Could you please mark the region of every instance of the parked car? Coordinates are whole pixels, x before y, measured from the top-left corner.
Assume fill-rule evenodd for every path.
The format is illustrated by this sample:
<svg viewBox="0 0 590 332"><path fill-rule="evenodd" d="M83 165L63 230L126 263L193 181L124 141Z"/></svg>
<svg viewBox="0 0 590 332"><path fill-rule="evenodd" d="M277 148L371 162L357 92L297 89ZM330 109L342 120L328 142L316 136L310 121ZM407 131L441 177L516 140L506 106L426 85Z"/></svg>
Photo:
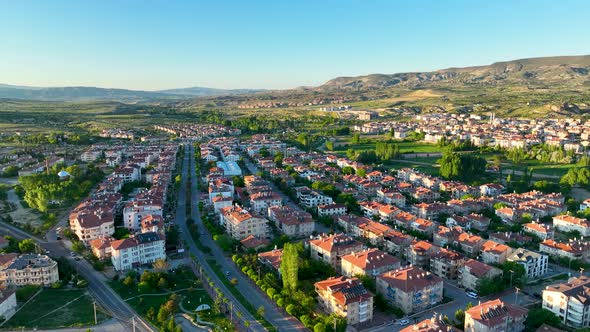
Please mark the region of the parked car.
<svg viewBox="0 0 590 332"><path fill-rule="evenodd" d="M474 292L467 292L466 295L471 298L473 299L477 299L478 298L478 294Z"/></svg>
<svg viewBox="0 0 590 332"><path fill-rule="evenodd" d="M403 319L399 321L398 320L398 324L402 326L405 326L409 324L409 320L407 319Z"/></svg>

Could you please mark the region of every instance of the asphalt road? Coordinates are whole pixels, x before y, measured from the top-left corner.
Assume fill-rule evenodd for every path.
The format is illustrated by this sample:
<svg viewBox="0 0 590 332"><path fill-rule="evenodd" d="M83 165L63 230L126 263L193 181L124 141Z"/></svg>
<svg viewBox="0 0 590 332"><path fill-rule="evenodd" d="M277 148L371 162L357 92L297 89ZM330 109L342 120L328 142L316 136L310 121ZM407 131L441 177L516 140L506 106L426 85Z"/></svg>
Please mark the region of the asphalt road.
<svg viewBox="0 0 590 332"><path fill-rule="evenodd" d="M211 256L221 267L224 271L228 271L232 278L238 279L237 289L255 308L264 307L265 311L264 318L280 331L307 331L307 329L295 318L282 312L264 295L259 290L254 287L249 278L245 277L236 267L234 263L228 258L212 239L203 224L199 214L198 208L192 208L192 217L199 228L205 232L200 238L201 242L212 249ZM199 196L198 181L195 171L195 164L193 156L194 147L190 146L185 156L185 164L190 161L191 185L192 201L195 202L195 207ZM192 253L196 255L199 261L206 270L210 269L203 254L195 248L197 247L191 244L190 248ZM193 243L184 220L179 220L177 214L177 221L181 227L184 237L189 243ZM234 303L234 305L241 307L238 302L234 298L230 297L231 293L223 287L224 292ZM181 204L185 202L184 198L179 196L178 204L179 208ZM188 167L183 167L183 174L182 178L184 181ZM246 310L241 310L245 317L251 317ZM215 281L216 275L212 272L207 271ZM185 209L183 204L182 210L177 212L184 214ZM251 329L255 326L252 323ZM257 323L262 330L264 329ZM219 282L220 286L224 284Z"/></svg>
<svg viewBox="0 0 590 332"><path fill-rule="evenodd" d="M148 322L143 319L118 296L106 283L105 277L100 273L94 270L92 266L86 261L82 259L76 260L71 256L70 251L66 248L62 242L52 241L49 242L37 237L6 223L1 223L0 229L16 238L21 239L30 238L36 241L39 246L45 250L49 250L49 256L54 257L65 257L85 280L89 281L88 290L96 301L125 327L123 331L133 331L133 319L135 322L135 331L144 331L149 332L158 330L151 326Z"/></svg>

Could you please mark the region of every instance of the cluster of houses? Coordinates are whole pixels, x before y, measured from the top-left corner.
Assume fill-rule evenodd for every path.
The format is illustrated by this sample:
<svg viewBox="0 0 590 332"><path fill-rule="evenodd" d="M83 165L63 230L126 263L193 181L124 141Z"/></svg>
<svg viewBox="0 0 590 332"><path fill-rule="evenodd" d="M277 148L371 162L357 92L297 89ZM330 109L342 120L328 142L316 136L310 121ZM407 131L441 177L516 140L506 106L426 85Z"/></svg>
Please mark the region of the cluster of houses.
<svg viewBox="0 0 590 332"><path fill-rule="evenodd" d="M437 143L443 138L449 141L455 140L470 141L476 146L495 146L508 149L515 148L526 148L539 144L547 144L580 153L587 152L590 145L590 121L571 118L550 118L546 119L526 118L510 118L506 119L498 118L492 115L483 119L481 115L469 114L445 113L420 114L415 116L411 121L405 122L390 121L386 122L369 122L354 126L352 129L367 134L379 134L393 130L395 139L404 139L410 131L424 133L424 142Z"/></svg>
<svg viewBox="0 0 590 332"><path fill-rule="evenodd" d="M224 126L213 124L187 124L165 125L162 124L158 125L154 125L154 129L174 135L182 139L199 140L206 138L209 138L221 136L236 136L241 134L241 130Z"/></svg>
<svg viewBox="0 0 590 332"><path fill-rule="evenodd" d="M216 138L213 144L205 144L210 154L221 155L224 149L249 155L271 179L281 179L293 187L298 205L323 217L330 217L343 233L312 236L304 242L313 258L334 266L339 276L315 283L318 298L325 311L344 316L351 325L370 321L373 314L373 294L364 288L356 276L365 275L375 279L377 293L407 314L419 312L439 304L443 299L444 283L451 280L467 290L476 291L482 283L501 277L503 272L498 266L506 262L514 262L523 266L527 279L532 280L545 276L549 266L549 256L558 254L543 250L543 245L552 240L554 229L564 231L578 230L583 235L586 221L562 214L566 209L563 195L556 193L546 194L536 191L519 194L506 192L502 185L493 183L472 186L427 175L413 169L399 169L396 174L387 174L346 158L312 152L303 152L263 136L256 136L246 143L234 138ZM252 236L258 240L269 236L265 218L274 222L278 229L293 237L309 236L315 228L311 227L306 232L291 232L284 218L288 218L305 230L301 223L308 222L312 225L314 220L307 212L284 206L280 195L273 190L266 180L258 176L244 177L246 196L241 188L235 188L219 168L213 168L209 175L210 200L230 235L239 240ZM465 329L471 331L522 330L527 310L495 299L479 305L466 316ZM295 187L295 177L327 183L358 199L361 215L350 214L346 205L335 203L332 197L318 190L303 186ZM531 219L523 225L524 232L488 232L492 219L481 213L492 210L507 226ZM276 249L259 253L259 260L279 272L282 250ZM539 252L521 248L535 238L543 241ZM363 176L343 173L343 169L350 167L355 171L363 169ZM279 152L283 155L282 167L278 167L272 155ZM249 204L247 208L234 204L234 197ZM451 199L441 203L441 192L446 192ZM429 326L440 323L438 319L421 322ZM550 216L554 216L553 222L540 222ZM263 148L269 152L268 156L260 155ZM243 228L235 227L241 223L248 225Z"/></svg>
<svg viewBox="0 0 590 332"><path fill-rule="evenodd" d="M113 128L109 129L103 129L99 134L100 137L107 138L127 139L132 140L135 138L135 134L132 131L123 129L116 128Z"/></svg>
<svg viewBox="0 0 590 332"><path fill-rule="evenodd" d="M99 259L111 259L115 270L125 270L166 258L165 249L164 207L167 193L171 184L171 173L176 164L177 145L135 145L119 150L121 161L113 171L97 188L91 195L80 203L71 213L69 217L70 228L85 245L89 247ZM125 183L144 181L149 184L149 188L140 188L131 193L128 200L124 202L121 190ZM116 218L122 218L122 227L129 229L130 236L122 239L114 239Z"/></svg>

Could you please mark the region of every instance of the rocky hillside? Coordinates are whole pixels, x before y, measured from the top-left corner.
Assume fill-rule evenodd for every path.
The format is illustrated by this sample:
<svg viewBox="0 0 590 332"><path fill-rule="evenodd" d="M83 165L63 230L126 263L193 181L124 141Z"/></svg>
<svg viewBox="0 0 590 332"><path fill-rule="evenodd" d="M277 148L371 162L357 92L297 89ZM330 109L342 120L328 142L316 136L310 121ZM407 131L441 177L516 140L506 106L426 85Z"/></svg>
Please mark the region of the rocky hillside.
<svg viewBox="0 0 590 332"><path fill-rule="evenodd" d="M494 85L509 84L532 85L566 84L572 86L590 83L590 55L583 56L569 56L534 58L516 60L504 62L498 62L490 65L460 68L451 68L430 72L420 72L400 73L388 75L384 74L376 74L354 77L341 77L330 80L317 89L325 91L348 89L358 90L371 89L377 89L396 86L413 88L419 86L428 86L462 84L471 85Z"/></svg>

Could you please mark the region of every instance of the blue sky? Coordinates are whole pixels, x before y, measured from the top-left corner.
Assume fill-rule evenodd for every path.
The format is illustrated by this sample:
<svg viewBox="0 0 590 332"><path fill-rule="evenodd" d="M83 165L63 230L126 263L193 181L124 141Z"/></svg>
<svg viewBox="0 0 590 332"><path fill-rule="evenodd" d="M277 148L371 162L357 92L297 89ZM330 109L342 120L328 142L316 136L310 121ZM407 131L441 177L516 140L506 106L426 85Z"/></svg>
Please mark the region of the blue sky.
<svg viewBox="0 0 590 332"><path fill-rule="evenodd" d="M434 70L454 66L476 65L527 57L590 54L590 26L586 15L590 12L590 1L497 0L489 1L386 0L206 1L95 0L47 1L7 0L0 2L0 83L41 86L94 86L152 90L193 86L224 88L290 88L305 85L318 85L334 77L381 73Z"/></svg>

